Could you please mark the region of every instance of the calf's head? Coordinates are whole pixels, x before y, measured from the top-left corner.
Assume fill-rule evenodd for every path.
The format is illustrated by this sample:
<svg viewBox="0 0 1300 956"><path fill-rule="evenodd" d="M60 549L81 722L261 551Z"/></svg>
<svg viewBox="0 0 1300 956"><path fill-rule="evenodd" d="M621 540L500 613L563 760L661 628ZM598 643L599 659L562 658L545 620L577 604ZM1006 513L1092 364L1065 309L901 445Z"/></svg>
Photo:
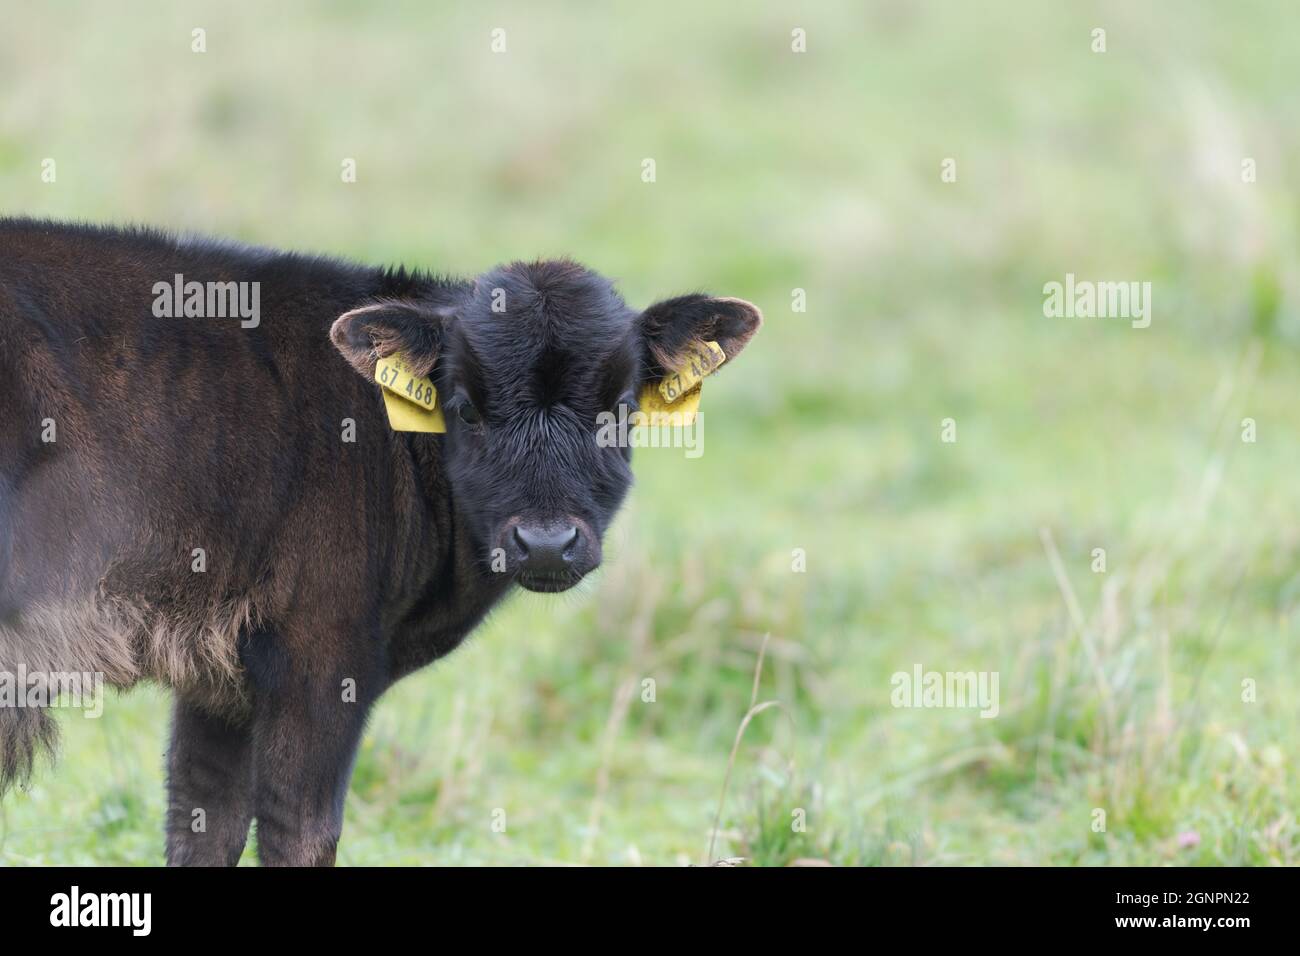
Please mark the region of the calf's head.
<svg viewBox="0 0 1300 956"><path fill-rule="evenodd" d="M336 319L330 336L357 372L372 381L378 359L403 352L416 374L432 377L448 425L440 452L458 513L487 569L511 574L523 587L536 591L565 591L600 563L602 538L631 484L630 448L605 447L597 440L599 414L635 409L638 390L675 370L702 342L717 341L729 361L740 352L762 323L758 309L745 301L694 294L662 301L641 312L628 307L608 280L568 260L504 265L478 278L452 301L392 300L363 305Z"/></svg>

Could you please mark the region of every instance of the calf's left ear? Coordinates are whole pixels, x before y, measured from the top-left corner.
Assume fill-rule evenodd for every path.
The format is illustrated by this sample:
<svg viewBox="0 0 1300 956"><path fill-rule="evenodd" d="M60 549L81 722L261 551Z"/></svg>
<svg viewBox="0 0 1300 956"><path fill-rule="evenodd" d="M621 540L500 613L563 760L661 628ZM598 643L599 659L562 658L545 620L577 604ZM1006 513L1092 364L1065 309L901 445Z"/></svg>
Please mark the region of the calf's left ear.
<svg viewBox="0 0 1300 956"><path fill-rule="evenodd" d="M758 331L762 323L762 313L753 303L737 298L713 297L703 294L692 294L662 301L647 308L641 316L641 328L652 359L651 378L660 378L678 369L708 342L717 342L729 362L739 354Z"/></svg>
<svg viewBox="0 0 1300 956"><path fill-rule="evenodd" d="M352 366L366 379L373 380L378 360L400 352L406 357L411 372L418 376L427 376L435 365L441 345L444 321L450 316L450 310L417 302L385 301L357 308L343 314L333 323L330 333L332 342Z"/></svg>

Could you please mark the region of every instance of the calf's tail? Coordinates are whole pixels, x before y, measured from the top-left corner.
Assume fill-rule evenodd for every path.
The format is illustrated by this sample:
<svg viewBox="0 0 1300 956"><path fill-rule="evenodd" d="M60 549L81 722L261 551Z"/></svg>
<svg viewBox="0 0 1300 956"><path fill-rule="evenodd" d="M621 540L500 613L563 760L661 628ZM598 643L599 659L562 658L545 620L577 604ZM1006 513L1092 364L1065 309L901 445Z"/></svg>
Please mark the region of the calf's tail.
<svg viewBox="0 0 1300 956"><path fill-rule="evenodd" d="M15 706L14 701L6 697L0 702L0 797L15 785L27 785L39 756L46 755L52 760L58 744L58 727L55 721L45 709L37 707ZM13 676L0 671L0 681L10 680L12 686ZM15 687L14 694L22 693L22 689Z"/></svg>
<svg viewBox="0 0 1300 956"><path fill-rule="evenodd" d="M52 760L58 744L58 724L42 706L28 706L27 687L21 679L21 643L15 627L16 614L7 599L7 583L11 558L12 538L8 515L11 498L5 476L0 473L0 798L15 784L26 786L40 755L45 754Z"/></svg>

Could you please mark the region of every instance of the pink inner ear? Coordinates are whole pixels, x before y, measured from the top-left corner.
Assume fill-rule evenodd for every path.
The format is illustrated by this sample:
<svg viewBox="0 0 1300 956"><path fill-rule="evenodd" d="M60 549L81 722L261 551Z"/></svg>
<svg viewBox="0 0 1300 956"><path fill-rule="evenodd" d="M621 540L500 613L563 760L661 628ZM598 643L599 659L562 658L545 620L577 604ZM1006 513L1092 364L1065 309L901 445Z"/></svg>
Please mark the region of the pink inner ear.
<svg viewBox="0 0 1300 956"><path fill-rule="evenodd" d="M405 354L412 372L419 376L428 376L437 360L436 350L408 347L404 338L404 322L424 320L417 308L404 303L378 302L351 310L338 317L331 326L331 340L348 361L363 376L372 377L378 360L400 351Z"/></svg>
<svg viewBox="0 0 1300 956"><path fill-rule="evenodd" d="M744 348L762 326L763 318L761 310L754 304L744 299L733 297L718 297L714 302L730 304L734 308L718 315L715 319L719 343L730 360Z"/></svg>
<svg viewBox="0 0 1300 956"><path fill-rule="evenodd" d="M662 369L676 369L706 342L717 341L729 360L738 355L762 325L762 313L755 305L743 299L731 297L713 297L706 294L696 293L660 301L647 308L642 317L642 325L649 349L658 367Z"/></svg>

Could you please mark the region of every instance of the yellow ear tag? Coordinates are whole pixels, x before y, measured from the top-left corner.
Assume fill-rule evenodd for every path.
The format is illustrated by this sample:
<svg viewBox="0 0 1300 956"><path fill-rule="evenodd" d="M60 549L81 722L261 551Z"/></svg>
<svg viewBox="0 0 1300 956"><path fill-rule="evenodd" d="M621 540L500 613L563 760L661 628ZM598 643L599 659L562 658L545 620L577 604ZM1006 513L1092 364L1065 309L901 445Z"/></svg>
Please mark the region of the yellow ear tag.
<svg viewBox="0 0 1300 956"><path fill-rule="evenodd" d="M404 355L399 352L379 360L376 366L375 379L381 385L391 429L401 432L446 433L446 425L441 407L438 403L436 389L430 378L414 375Z"/></svg>
<svg viewBox="0 0 1300 956"><path fill-rule="evenodd" d="M716 341L708 341L693 352L683 367L665 377L657 385L652 383L643 387L638 398L639 407L644 416L641 423L650 426L666 425L688 427L694 424L702 396L702 380L717 369L726 359L725 353Z"/></svg>

